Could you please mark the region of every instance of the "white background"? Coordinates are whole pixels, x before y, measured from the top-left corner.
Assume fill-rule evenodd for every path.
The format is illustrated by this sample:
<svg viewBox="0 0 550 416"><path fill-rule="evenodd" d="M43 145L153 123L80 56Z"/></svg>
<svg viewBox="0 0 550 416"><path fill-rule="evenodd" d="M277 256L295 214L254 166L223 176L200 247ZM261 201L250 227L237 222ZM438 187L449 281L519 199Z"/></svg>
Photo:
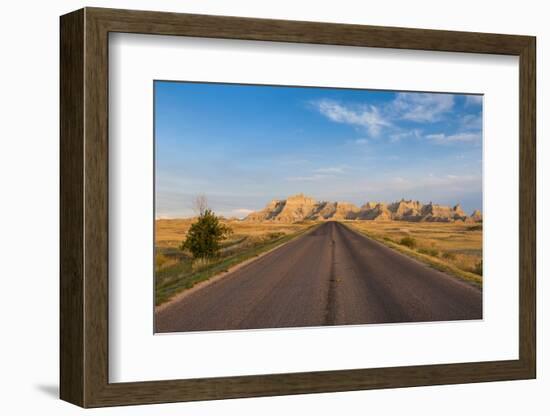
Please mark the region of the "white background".
<svg viewBox="0 0 550 416"><path fill-rule="evenodd" d="M113 34L110 43L110 135L109 139L110 175L110 230L109 239L110 261L109 279L110 381L119 382L345 369L513 359L518 359L518 275L509 271L518 269L519 192L509 192L519 188L518 121L518 59L514 57L328 46L119 34ZM484 260L483 321L471 321L359 326L179 333L152 336L153 320L153 137L153 79L200 81L249 82L261 84L307 85L425 91L483 93ZM193 360L182 359L181 351L197 357Z"/></svg>
<svg viewBox="0 0 550 416"><path fill-rule="evenodd" d="M549 170L542 165L550 162L550 147L543 140L544 103L550 98L545 63L550 53L550 34L544 2L462 1L459 6L433 1L402 1L367 3L342 0L338 2L250 1L102 1L15 2L4 5L1 18L3 60L0 67L2 88L0 174L3 195L0 217L2 263L0 315L2 320L2 338L0 359L2 399L0 407L5 414L76 414L83 411L73 406L56 400L58 381L58 77L58 15L85 5L278 18L525 34L537 35L538 39L538 159L539 169L538 192L538 306L539 351L538 380L315 395L135 407L87 411L88 414L240 414L279 414L283 413L348 414L411 414L434 415L494 414L505 415L520 414L545 415L550 407L548 397L550 365L544 354L549 332L542 330L547 317L547 310L542 301L550 297L544 279L543 244L548 241L550 230L541 213L549 208L550 201L543 200L543 183L547 183Z"/></svg>

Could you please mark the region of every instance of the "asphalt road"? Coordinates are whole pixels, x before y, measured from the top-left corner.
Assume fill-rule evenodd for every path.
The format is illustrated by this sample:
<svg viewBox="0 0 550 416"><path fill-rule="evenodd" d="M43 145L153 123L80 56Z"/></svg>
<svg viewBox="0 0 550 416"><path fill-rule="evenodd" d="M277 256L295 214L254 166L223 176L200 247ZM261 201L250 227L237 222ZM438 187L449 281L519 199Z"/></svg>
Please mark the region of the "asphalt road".
<svg viewBox="0 0 550 416"><path fill-rule="evenodd" d="M338 222L328 222L220 279L187 295L156 312L156 332L170 332L314 326L331 325L470 320L482 318L482 291L467 283L431 268L353 231Z"/></svg>

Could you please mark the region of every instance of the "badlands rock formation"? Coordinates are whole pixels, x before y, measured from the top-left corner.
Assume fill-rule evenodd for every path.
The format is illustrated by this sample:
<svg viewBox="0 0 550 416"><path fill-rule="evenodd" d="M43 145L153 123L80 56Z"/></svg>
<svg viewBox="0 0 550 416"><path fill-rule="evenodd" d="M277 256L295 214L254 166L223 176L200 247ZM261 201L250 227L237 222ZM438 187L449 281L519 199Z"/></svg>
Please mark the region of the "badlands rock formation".
<svg viewBox="0 0 550 416"><path fill-rule="evenodd" d="M469 217L458 204L452 207L431 203L423 204L418 201L404 200L387 204L382 202L368 202L359 207L347 202L340 202L318 201L302 194L289 197L285 200L273 200L262 210L249 214L244 220L257 222L266 221L272 221L284 223L289 223L306 220L368 220L379 221L383 220L441 222L451 222L458 221L475 223L482 221L482 213L477 209Z"/></svg>

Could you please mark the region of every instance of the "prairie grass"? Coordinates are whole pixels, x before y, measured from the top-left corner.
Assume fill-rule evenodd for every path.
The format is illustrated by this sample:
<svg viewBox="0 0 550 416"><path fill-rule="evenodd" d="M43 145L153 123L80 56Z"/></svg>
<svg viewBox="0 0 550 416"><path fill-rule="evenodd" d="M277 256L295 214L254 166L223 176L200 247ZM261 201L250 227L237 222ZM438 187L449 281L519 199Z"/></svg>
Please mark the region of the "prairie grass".
<svg viewBox="0 0 550 416"><path fill-rule="evenodd" d="M345 221L346 225L399 251L426 263L433 267L481 285L482 281L482 237L483 229L482 224L446 223L380 221Z"/></svg>
<svg viewBox="0 0 550 416"><path fill-rule="evenodd" d="M400 239L399 244L403 245L410 248L415 248L417 245L416 239L412 237L408 236L401 238L401 241Z"/></svg>
<svg viewBox="0 0 550 416"><path fill-rule="evenodd" d="M426 254L431 256L433 257L437 257L439 256L439 252L437 249L431 248L421 248L417 250L419 251L418 252L422 254Z"/></svg>
<svg viewBox="0 0 550 416"><path fill-rule="evenodd" d="M192 272L198 272L207 269L213 265L216 261L217 260L213 258L201 257L202 258L193 259L191 268Z"/></svg>

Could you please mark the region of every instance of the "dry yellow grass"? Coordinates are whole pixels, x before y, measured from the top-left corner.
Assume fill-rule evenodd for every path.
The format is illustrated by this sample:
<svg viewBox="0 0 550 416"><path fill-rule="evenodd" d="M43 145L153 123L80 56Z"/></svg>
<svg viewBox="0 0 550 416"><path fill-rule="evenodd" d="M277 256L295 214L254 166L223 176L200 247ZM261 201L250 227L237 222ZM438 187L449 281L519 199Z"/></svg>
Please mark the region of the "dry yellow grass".
<svg viewBox="0 0 550 416"><path fill-rule="evenodd" d="M227 239L222 242L222 249L220 254L223 256L234 254L250 247L292 234L302 230L312 225L312 223L281 224L273 223L257 223L234 220L223 220L222 222L231 228L233 232ZM181 261L189 258L191 254L180 250L181 243L185 240L187 232L192 224L195 220L193 217L186 219L160 219L155 221L155 243L156 253L155 266L156 270L161 270L174 265Z"/></svg>
<svg viewBox="0 0 550 416"><path fill-rule="evenodd" d="M194 220L192 219L160 219L155 221L155 246L158 248L178 247L185 238L186 234Z"/></svg>
<svg viewBox="0 0 550 416"><path fill-rule="evenodd" d="M432 223L424 222L420 223L399 221L343 221L354 228L382 241L389 241L399 244L403 238L410 237L414 239L416 243L414 248L417 252L438 258L462 270L475 273L478 266L482 259L482 228L481 224L449 223ZM226 247L232 246L244 240L257 242L266 239L276 233L282 235L294 233L310 225L302 223L289 224L271 223L259 223L240 221L222 221L233 229L233 234L222 244ZM171 253L178 249L194 219L161 219L155 221L155 245L160 252L164 253L165 257L160 257L157 266L161 267L173 264Z"/></svg>
<svg viewBox="0 0 550 416"><path fill-rule="evenodd" d="M260 238L271 233L278 233L287 234L296 232L312 224L297 223L293 224L261 223L255 223L235 220L221 221L233 229L233 234L229 237L228 242L242 239L244 237L253 237ZM177 248L185 238L188 230L195 219L190 218L188 219L160 219L155 221L155 246L158 248Z"/></svg>
<svg viewBox="0 0 550 416"><path fill-rule="evenodd" d="M482 224L448 223L443 223L383 221L346 221L347 225L393 247L398 247L407 254L419 254L414 256L423 260L433 260L433 263L450 266L465 272L481 276L482 248ZM414 247L406 245L412 238ZM468 280L476 280L473 276Z"/></svg>

